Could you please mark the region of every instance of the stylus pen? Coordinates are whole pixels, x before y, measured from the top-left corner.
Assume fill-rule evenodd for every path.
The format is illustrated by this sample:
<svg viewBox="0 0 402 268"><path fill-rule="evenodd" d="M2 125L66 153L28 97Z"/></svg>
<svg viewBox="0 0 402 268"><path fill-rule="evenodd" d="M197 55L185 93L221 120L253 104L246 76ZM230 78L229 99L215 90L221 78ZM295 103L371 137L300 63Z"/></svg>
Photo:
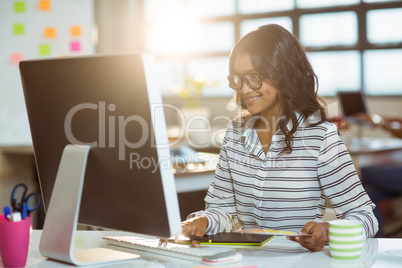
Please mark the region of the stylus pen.
<svg viewBox="0 0 402 268"><path fill-rule="evenodd" d="M188 234L181 234L184 236L191 239L191 240L195 240L199 242L207 242L211 243L212 241L212 240L208 238L202 237L197 236Z"/></svg>
<svg viewBox="0 0 402 268"><path fill-rule="evenodd" d="M27 205L25 201L23 204L22 210L21 213L22 220L23 219L27 218L28 214Z"/></svg>
<svg viewBox="0 0 402 268"><path fill-rule="evenodd" d="M6 221L10 221L11 219L11 211L10 207L6 206L3 208L4 215L4 219L5 217Z"/></svg>

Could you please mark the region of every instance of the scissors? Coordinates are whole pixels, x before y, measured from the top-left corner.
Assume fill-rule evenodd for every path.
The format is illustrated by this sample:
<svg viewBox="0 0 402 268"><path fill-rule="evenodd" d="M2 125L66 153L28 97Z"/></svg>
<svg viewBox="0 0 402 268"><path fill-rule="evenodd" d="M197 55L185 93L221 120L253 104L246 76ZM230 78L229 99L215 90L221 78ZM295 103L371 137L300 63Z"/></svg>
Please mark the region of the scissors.
<svg viewBox="0 0 402 268"><path fill-rule="evenodd" d="M17 184L13 189L11 196L11 205L14 211L19 211L23 217L23 218L30 214L30 213L38 208L40 204L40 199L39 195L32 193L26 196L27 192L27 188L26 184L20 183L22 184ZM21 190L22 188L22 193L19 200L16 197L17 192L21 192L20 188ZM31 199L34 199L33 206L31 206Z"/></svg>

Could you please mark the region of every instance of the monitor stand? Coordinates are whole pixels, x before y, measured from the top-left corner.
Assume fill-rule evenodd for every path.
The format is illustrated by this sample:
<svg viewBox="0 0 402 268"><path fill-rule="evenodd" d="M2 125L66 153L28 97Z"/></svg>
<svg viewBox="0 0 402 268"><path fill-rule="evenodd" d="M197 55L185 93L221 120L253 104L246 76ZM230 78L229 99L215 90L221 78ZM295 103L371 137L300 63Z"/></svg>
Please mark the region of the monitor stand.
<svg viewBox="0 0 402 268"><path fill-rule="evenodd" d="M131 260L139 258L139 255L104 248L84 249L74 250L75 236L83 187L88 155L90 147L88 146L67 145L64 149L57 174L46 216L39 248L41 255L47 258L80 266L100 264L105 264L113 262Z"/></svg>

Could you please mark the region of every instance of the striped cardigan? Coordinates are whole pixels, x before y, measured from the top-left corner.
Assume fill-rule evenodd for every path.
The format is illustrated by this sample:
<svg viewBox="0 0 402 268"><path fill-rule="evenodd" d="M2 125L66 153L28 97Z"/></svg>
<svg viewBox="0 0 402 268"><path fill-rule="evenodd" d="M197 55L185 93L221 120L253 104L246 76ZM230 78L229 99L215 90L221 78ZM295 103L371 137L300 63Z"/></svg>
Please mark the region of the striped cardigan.
<svg viewBox="0 0 402 268"><path fill-rule="evenodd" d="M292 153L281 153L284 146L284 134L279 130L273 135L271 145L266 155L263 150L256 132L253 127L256 116L252 116L246 121L244 117L236 119L229 123L221 149L219 161L214 178L206 197L206 210L193 213L189 216L205 215L209 221L207 235L232 230L238 220L243 229L260 228L300 231L308 221L321 221L325 210L325 195L329 199L335 211L337 218L353 219L363 222L366 237L373 237L378 229L378 223L373 213L374 205L369 198L361 184L350 156L345 146L339 137L336 125L326 122L311 128L297 113L299 125L293 139ZM288 129L292 126L289 122Z"/></svg>

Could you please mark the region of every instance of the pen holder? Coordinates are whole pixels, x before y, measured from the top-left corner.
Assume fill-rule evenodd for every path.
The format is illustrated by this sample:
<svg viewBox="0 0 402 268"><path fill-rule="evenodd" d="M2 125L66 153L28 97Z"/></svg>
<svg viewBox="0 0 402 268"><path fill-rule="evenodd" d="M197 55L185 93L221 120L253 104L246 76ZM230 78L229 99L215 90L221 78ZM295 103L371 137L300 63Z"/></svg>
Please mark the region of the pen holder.
<svg viewBox="0 0 402 268"><path fill-rule="evenodd" d="M30 237L31 221L31 217L30 216L18 222L0 221L0 251L3 267L24 267L26 264L28 252ZM3 215L0 216L4 217Z"/></svg>

